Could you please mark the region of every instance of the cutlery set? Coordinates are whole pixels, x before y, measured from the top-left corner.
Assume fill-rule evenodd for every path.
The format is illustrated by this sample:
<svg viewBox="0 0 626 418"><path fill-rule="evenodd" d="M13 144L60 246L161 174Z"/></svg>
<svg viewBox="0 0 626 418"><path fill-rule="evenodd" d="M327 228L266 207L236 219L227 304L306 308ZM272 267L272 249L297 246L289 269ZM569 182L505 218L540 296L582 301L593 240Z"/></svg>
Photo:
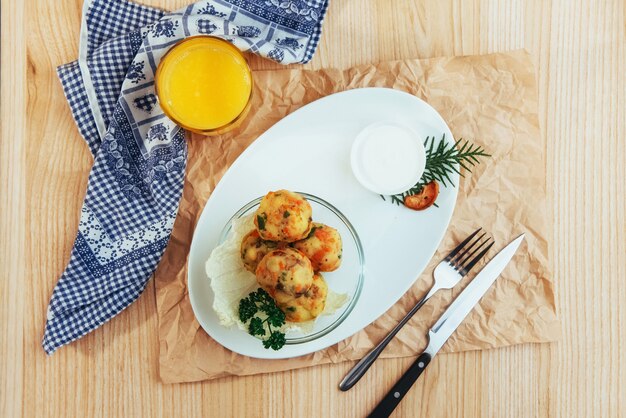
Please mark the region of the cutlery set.
<svg viewBox="0 0 626 418"><path fill-rule="evenodd" d="M524 238L522 233L491 259L438 319L428 332L429 342L426 348L382 400L369 416L375 418L389 416L393 411L444 344L478 303L511 260ZM442 289L452 289L484 257L494 244L492 239L478 229L462 242L439 263L433 272L434 284L428 292L407 314L387 336L350 370L339 386L342 391L346 391L353 387L366 372L397 333L436 292Z"/></svg>

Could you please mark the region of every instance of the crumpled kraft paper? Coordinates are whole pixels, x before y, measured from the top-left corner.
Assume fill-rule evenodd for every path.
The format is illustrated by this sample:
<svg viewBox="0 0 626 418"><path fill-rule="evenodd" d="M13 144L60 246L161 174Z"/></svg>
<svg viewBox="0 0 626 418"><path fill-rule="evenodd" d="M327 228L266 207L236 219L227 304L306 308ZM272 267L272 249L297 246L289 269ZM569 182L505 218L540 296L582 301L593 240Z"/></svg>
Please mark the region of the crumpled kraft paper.
<svg viewBox="0 0 626 418"><path fill-rule="evenodd" d="M540 133L537 111L537 87L530 55L523 51L489 55L386 62L343 70L330 69L317 71L294 69L254 72L255 86L252 110L238 132L214 138L194 136L189 140L189 159L182 200L170 243L156 273L156 296L159 324L160 354L160 374L163 382L190 382L232 375L249 375L359 359L395 325L431 285L433 268L452 248L479 225L492 233L499 249L520 233L526 232L526 239L511 263L492 288L442 349L446 352L485 349L523 343L553 341L560 336L560 326L556 315L553 280L548 267L548 240L552 232L547 217L544 141ZM449 125L455 138L465 138L481 145L492 155L461 181L457 205L449 228L438 252L407 294L375 322L351 337L327 349L298 358L285 360L259 360L235 354L212 340L199 325L194 316L187 292L186 264L194 227L204 205L222 175L247 146L272 125L302 106L324 96L349 89L372 86L387 87L405 91L423 99L437 109ZM427 344L426 331L474 275L470 274L453 290L444 290L435 295L404 328L384 352L383 357L415 356Z"/></svg>

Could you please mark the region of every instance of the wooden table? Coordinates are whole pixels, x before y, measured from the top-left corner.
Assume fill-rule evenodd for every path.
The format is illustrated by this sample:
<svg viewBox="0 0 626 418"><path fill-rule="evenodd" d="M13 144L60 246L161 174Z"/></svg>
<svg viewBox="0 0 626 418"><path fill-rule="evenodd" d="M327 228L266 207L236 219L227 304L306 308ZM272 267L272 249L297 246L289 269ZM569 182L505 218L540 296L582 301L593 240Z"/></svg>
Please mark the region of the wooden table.
<svg viewBox="0 0 626 418"><path fill-rule="evenodd" d="M547 139L549 211L544 215L554 220L550 258L555 277L563 335L559 343L518 346L496 350L439 356L396 411L396 416L503 417L559 416L615 417L626 414L626 8L623 0L580 1L460 0L332 0L318 53L307 68L342 67L401 58L484 53L526 48L533 54L537 68L542 130ZM75 126L53 68L77 57L82 0L2 0L0 191L0 377L0 416L104 416L145 417L204 416L340 417L365 416L408 366L411 360L380 360L356 389L344 394L335 388L351 364L330 365L283 373L192 384L164 385L159 382L154 289L152 282L139 300L110 323L47 359L40 346L47 304L57 277L65 267L77 228L79 212L92 159ZM186 0L143 0L152 5L172 9L185 5ZM276 64L254 58L254 69L275 68Z"/></svg>

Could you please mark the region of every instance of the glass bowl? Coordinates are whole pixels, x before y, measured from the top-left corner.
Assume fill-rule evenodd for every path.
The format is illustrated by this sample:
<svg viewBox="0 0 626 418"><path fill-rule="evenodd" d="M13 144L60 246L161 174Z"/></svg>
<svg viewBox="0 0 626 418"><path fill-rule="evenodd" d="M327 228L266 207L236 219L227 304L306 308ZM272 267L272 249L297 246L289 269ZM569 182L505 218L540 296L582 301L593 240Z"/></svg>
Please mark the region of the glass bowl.
<svg viewBox="0 0 626 418"><path fill-rule="evenodd" d="M312 208L313 214L313 221L325 224L338 230L342 238L343 249L341 266L335 271L322 273L331 291L341 294L346 294L348 300L337 311L330 315L324 314L315 319L312 328L309 332L286 332L286 344L291 345L309 342L325 336L339 326L348 316L352 311L361 293L363 285L365 260L362 245L357 232L349 221L338 209L328 202L316 196L307 193L297 192L308 200ZM231 232L233 221L240 218L254 213L258 207L263 196L253 200L238 210L226 224L220 235L220 244L225 242Z"/></svg>

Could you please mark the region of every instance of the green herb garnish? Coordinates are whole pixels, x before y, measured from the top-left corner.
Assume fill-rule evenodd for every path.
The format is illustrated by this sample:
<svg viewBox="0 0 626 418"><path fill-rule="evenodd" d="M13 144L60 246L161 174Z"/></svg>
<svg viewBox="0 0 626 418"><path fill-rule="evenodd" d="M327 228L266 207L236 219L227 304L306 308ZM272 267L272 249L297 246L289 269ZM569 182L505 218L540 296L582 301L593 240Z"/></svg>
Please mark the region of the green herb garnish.
<svg viewBox="0 0 626 418"><path fill-rule="evenodd" d="M257 216L257 222L259 230L265 230L265 213L264 216L258 215Z"/></svg>
<svg viewBox="0 0 626 418"><path fill-rule="evenodd" d="M390 196L392 203L398 204L404 204L404 197L419 194L424 186L432 181L439 181L445 188L449 185L454 185L450 177L451 174L456 173L464 177L459 168L460 167L471 173L471 168L480 163L479 157L490 157L481 146L473 144L466 140L460 139L455 144L447 144L445 141L445 133L436 147L435 144L435 137L427 137L424 143L426 150L426 165L424 173L421 179L415 186L403 193ZM384 196L380 196L386 201Z"/></svg>
<svg viewBox="0 0 626 418"><path fill-rule="evenodd" d="M244 323L248 323L248 331L250 335L260 338L263 342L264 348L269 349L278 350L283 347L286 341L285 334L278 329L285 324L285 314L278 307L270 295L264 290L259 288L256 292L250 293L247 297L240 300L239 307L239 319Z"/></svg>
<svg viewBox="0 0 626 418"><path fill-rule="evenodd" d="M288 218L290 216L290 212L288 211L284 211L283 216L283 218Z"/></svg>

